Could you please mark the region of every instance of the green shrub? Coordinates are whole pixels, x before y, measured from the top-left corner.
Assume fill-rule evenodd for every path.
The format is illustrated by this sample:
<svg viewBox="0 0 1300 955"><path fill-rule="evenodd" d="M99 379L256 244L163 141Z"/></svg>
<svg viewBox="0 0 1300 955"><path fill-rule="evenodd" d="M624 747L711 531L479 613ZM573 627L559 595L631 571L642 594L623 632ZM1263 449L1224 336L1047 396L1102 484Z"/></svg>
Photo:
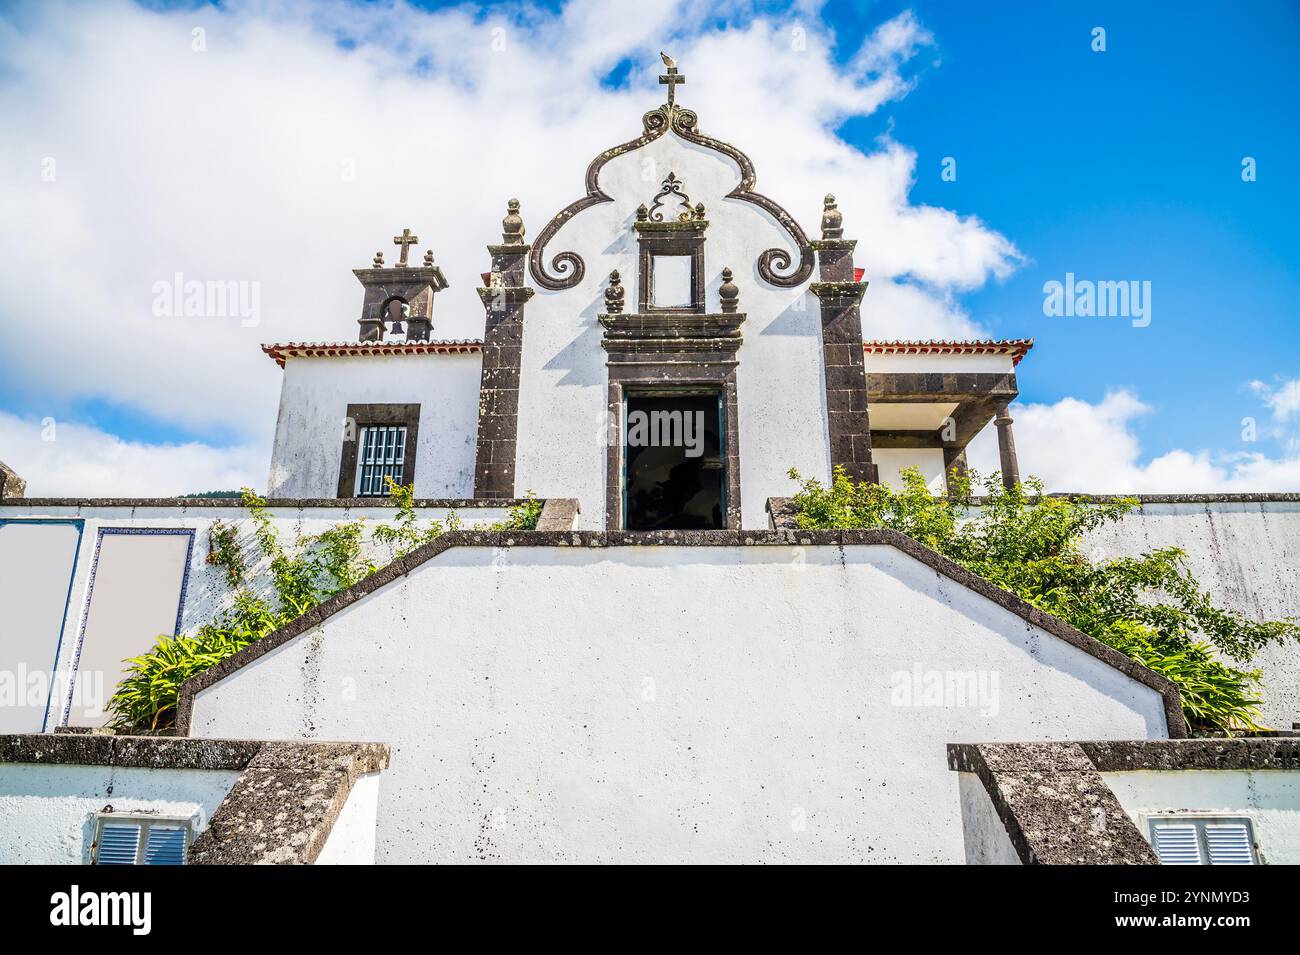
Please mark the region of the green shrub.
<svg viewBox="0 0 1300 955"><path fill-rule="evenodd" d="M208 563L222 568L235 594L232 607L190 636L160 636L151 651L127 661L127 674L108 702L115 727L161 729L173 725L181 684L268 634L374 572L376 566L361 555L366 526L361 520L337 525L320 534L299 539L293 548L286 548L267 513L267 502L246 488L242 499L255 523L250 545L240 544L235 526L218 521L210 527ZM411 487L392 486L398 513L391 525L377 525L371 538L390 547L398 557L444 533L444 524L435 521L423 524L416 518ZM270 568L271 593L255 593L247 580L250 557L266 561ZM459 525L453 513L447 523L453 529Z"/></svg>
<svg viewBox="0 0 1300 955"><path fill-rule="evenodd" d="M977 503L970 492L980 477L950 476L951 496L933 496L917 468L904 471L901 491L884 485L855 483L837 468L830 486L790 473L802 485L795 497L798 526L811 529L889 528L899 531L1169 678L1178 687L1185 716L1193 730L1258 730L1258 672L1236 668L1231 663L1248 664L1259 649L1273 643L1300 640L1300 628L1292 621L1254 622L1235 612L1216 608L1187 569L1183 550L1163 547L1135 557L1089 558L1081 541L1089 531L1118 520L1140 503L1134 498L1100 502L1044 496L1041 483L1034 480L1007 490L996 475L982 480L985 494Z"/></svg>

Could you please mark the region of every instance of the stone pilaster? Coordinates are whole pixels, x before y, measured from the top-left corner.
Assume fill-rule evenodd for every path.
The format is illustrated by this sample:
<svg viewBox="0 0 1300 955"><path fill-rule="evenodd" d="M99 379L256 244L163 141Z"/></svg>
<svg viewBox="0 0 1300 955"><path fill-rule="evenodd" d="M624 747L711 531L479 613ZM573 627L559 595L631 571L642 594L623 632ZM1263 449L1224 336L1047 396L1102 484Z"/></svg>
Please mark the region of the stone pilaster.
<svg viewBox="0 0 1300 955"><path fill-rule="evenodd" d="M859 482L877 482L877 470L872 461L860 304L868 283L854 281L853 251L857 241L842 239L842 219L832 196L827 196L822 223L822 239L810 243L817 253L820 280L809 286L820 302L822 328L824 373L832 467L842 466L850 478Z"/></svg>
<svg viewBox="0 0 1300 955"><path fill-rule="evenodd" d="M1020 480L1017 456L1012 428L1013 420L1004 406L996 415L995 422L997 429L1001 472L1004 486L1011 490Z"/></svg>
<svg viewBox="0 0 1300 955"><path fill-rule="evenodd" d="M515 465L524 307L535 292L525 286L525 263L530 246L522 241L524 232L518 201L511 199L503 225L503 244L487 246L493 260L488 287L477 289L486 311L481 377L474 494L475 498L511 498L515 496Z"/></svg>

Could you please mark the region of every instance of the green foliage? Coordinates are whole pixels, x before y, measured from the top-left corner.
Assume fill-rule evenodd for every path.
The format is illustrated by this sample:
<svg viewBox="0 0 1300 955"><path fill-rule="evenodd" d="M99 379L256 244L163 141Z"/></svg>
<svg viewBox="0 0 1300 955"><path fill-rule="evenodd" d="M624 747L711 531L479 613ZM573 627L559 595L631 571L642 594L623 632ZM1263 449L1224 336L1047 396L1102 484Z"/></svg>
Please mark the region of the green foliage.
<svg viewBox="0 0 1300 955"><path fill-rule="evenodd" d="M212 524L207 562L223 569L227 582L235 591L232 607L190 636L162 636L148 653L128 660L128 673L109 701L115 727L161 729L173 724L181 684L373 573L377 566L363 557L364 521L339 524L318 535L300 537L292 548L285 546L267 512L267 502L246 488L242 500L254 522L251 541L240 542L236 526L219 521ZM371 538L394 549L398 557L444 533L444 524L434 521L422 527L415 514L412 488L393 485L391 489L399 508L394 524L376 526ZM249 583L250 567L263 564L270 570L270 592L257 593ZM460 525L453 513L446 523L453 530Z"/></svg>
<svg viewBox="0 0 1300 955"><path fill-rule="evenodd" d="M206 559L207 563L221 567L226 571L227 581L230 586L237 587L242 583L246 567L237 537L237 528L218 519L209 527L209 552Z"/></svg>
<svg viewBox="0 0 1300 955"><path fill-rule="evenodd" d="M535 530L539 521L544 504L530 490L521 504L512 506L509 510L507 518L489 525L489 530L506 532Z"/></svg>
<svg viewBox="0 0 1300 955"><path fill-rule="evenodd" d="M398 512L392 524L378 526L372 535L374 540L387 545L392 549L395 557L402 557L416 548L436 540L445 531L454 531L460 529L461 523L454 511L448 514L446 525L438 521L432 521L421 527L416 514L414 503L413 485L397 485L391 477L385 477L391 497L396 503Z"/></svg>
<svg viewBox="0 0 1300 955"><path fill-rule="evenodd" d="M1238 669L1226 662L1248 663L1261 647L1300 638L1300 628L1292 621L1255 622L1235 612L1217 608L1187 569L1183 550L1163 547L1135 557L1088 557L1081 546L1086 533L1118 520L1140 503L1132 498L1103 502L1044 496L1041 483L1034 480L1007 490L996 475L983 480L985 495L977 502L972 497L973 480L953 472L950 497L932 495L918 469L905 470L902 491L880 485L856 484L837 468L830 486L789 473L802 486L795 498L798 526L813 529L891 528L903 533L1169 678L1178 687L1189 726L1201 730L1258 729L1257 671Z"/></svg>

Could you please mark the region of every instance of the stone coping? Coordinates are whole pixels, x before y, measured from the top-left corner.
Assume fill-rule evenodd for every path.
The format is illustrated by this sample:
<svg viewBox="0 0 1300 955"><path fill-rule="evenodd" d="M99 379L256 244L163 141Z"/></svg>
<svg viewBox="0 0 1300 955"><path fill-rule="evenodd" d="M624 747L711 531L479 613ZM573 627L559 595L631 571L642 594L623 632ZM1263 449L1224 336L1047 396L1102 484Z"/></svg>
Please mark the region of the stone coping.
<svg viewBox="0 0 1300 955"><path fill-rule="evenodd" d="M568 531L488 532L463 530L450 532L383 567L366 578L204 672L187 680L182 686L177 708L176 733L189 733L195 695L315 626L440 554L454 547L575 547L598 548L627 547L835 547L877 545L894 547L943 575L1161 694L1169 737L1186 737L1188 732L1176 685L1128 656L1031 605L897 531L880 529L861 531L702 531L620 532Z"/></svg>
<svg viewBox="0 0 1300 955"><path fill-rule="evenodd" d="M373 743L267 741L71 733L0 736L0 762L187 770L239 770L239 777L187 854L189 864L311 864L317 858L358 777L388 768L390 752L388 745Z"/></svg>
<svg viewBox="0 0 1300 955"><path fill-rule="evenodd" d="M1276 493L1204 494L1136 494L1092 495L1080 493L1050 493L1044 497L1102 503L1136 498L1140 505L1153 504L1188 504L1237 503L1242 504L1263 503L1300 503L1300 493L1280 492ZM777 529L793 529L797 527L796 520L797 514L793 497L772 497L767 500L770 527ZM972 506L980 506L987 498L983 496L976 496L971 499Z"/></svg>
<svg viewBox="0 0 1300 955"><path fill-rule="evenodd" d="M25 507L33 509L60 507L96 509L119 508L179 508L183 509L244 508L241 498L194 498L170 497L166 498L25 498L5 499L0 503L0 507ZM390 497L347 498L266 498L268 509L346 508L395 508L397 503ZM421 498L413 500L416 508L450 508L467 510L477 508L508 508L526 503L525 499L511 498L434 499Z"/></svg>
<svg viewBox="0 0 1300 955"><path fill-rule="evenodd" d="M1193 770L1300 770L1300 739L1238 738L1060 742L955 743L947 746L948 765L952 771L973 773L979 778L1023 864L1159 864L1157 856L1105 782L1103 772Z"/></svg>

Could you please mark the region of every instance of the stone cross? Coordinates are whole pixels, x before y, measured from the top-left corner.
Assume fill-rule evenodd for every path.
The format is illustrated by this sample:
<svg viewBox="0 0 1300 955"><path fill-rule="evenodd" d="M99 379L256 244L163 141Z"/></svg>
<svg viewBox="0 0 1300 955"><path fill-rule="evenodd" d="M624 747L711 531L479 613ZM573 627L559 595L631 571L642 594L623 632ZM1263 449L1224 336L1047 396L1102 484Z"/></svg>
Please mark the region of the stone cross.
<svg viewBox="0 0 1300 955"><path fill-rule="evenodd" d="M659 75L659 84L668 86L668 105L673 106L675 98L675 86L686 82L686 76L678 74L678 68L674 65L669 65L667 69L667 73Z"/></svg>
<svg viewBox="0 0 1300 955"><path fill-rule="evenodd" d="M406 267L408 257L409 247L420 242L419 237L412 234L410 228L404 228L403 233L399 236L394 236L393 240L394 244L400 246L400 253L399 260L397 264L400 267Z"/></svg>

